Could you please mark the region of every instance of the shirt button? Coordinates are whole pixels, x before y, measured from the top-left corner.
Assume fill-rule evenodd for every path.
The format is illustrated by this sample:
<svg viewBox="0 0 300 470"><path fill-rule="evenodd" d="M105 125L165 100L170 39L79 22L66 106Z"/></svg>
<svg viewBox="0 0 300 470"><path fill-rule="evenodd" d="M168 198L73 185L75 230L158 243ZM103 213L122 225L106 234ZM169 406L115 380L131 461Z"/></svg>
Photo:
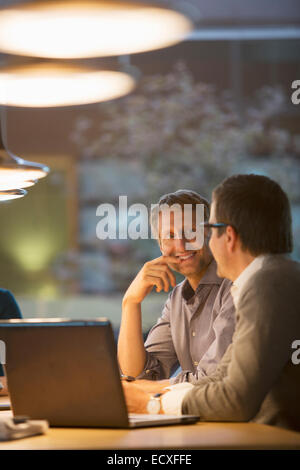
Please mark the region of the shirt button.
<svg viewBox="0 0 300 470"><path fill-rule="evenodd" d="M198 366L198 362L196 361L194 361L194 365L197 366Z"/></svg>
<svg viewBox="0 0 300 470"><path fill-rule="evenodd" d="M192 331L192 336L195 337L196 336L196 332L194 331Z"/></svg>
<svg viewBox="0 0 300 470"><path fill-rule="evenodd" d="M145 374L149 374L150 370L148 369L145 371L147 373Z"/></svg>

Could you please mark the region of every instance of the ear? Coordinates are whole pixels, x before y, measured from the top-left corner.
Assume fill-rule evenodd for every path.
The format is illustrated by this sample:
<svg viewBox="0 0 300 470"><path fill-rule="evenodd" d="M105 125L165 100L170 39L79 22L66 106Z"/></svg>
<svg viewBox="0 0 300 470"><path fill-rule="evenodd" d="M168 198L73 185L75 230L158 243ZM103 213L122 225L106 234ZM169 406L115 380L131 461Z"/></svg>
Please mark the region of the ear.
<svg viewBox="0 0 300 470"><path fill-rule="evenodd" d="M232 253L237 249L239 242L238 236L236 231L235 230L232 226L227 226L225 235L226 237L226 244L229 252Z"/></svg>

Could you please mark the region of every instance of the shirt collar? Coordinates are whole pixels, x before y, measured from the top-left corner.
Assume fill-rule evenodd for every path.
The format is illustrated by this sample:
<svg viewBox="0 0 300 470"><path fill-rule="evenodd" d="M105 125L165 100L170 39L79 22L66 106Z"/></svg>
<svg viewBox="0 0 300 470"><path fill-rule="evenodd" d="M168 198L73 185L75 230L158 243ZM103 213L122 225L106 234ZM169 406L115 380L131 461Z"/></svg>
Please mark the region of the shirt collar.
<svg viewBox="0 0 300 470"><path fill-rule="evenodd" d="M197 287L195 293L190 284L187 278L183 281L182 290L183 297L187 300L189 299L196 293L200 290L203 285L221 285L223 279L218 276L217 273L217 265L214 259L213 259L209 264L206 270Z"/></svg>
<svg viewBox="0 0 300 470"><path fill-rule="evenodd" d="M231 295L232 295L235 306L236 308L238 302L241 291L244 286L253 275L259 270L260 270L263 264L266 257L266 255L260 255L256 257L255 257L253 261L245 268L234 282L231 288Z"/></svg>
<svg viewBox="0 0 300 470"><path fill-rule="evenodd" d="M209 264L205 272L198 285L197 289L202 284L215 284L219 285L222 283L223 279L218 276L217 273L217 265L215 260L213 259Z"/></svg>

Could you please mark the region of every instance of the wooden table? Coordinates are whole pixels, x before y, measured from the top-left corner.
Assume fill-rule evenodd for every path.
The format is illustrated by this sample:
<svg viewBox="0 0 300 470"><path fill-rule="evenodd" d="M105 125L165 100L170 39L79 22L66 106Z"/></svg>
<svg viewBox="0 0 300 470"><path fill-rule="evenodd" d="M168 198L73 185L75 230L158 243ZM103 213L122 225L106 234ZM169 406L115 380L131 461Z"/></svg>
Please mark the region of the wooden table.
<svg viewBox="0 0 300 470"><path fill-rule="evenodd" d="M46 435L32 437L14 441L0 442L0 451L6 449L34 450L51 449L106 449L117 450L147 449L151 450L158 449L300 449L300 433L284 430L280 428L252 423L221 423L199 423L191 425L178 425L130 430L125 429L57 428L50 428ZM11 411L1 411L0 416L11 415ZM9 401L4 397L0 397L0 403Z"/></svg>

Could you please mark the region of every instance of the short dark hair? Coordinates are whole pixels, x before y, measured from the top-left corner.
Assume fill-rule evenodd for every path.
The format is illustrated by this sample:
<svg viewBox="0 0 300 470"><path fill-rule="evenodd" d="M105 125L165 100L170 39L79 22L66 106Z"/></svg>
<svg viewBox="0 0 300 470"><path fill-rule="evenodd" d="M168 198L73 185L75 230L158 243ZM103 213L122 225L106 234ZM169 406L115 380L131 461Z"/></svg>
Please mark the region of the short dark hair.
<svg viewBox="0 0 300 470"><path fill-rule="evenodd" d="M172 206L176 204L181 206L183 209L185 204L190 204L194 210L197 204L204 204L204 221L208 221L210 214L210 205L207 199L196 192L192 190L181 189L174 192L165 194L160 198L156 207L151 213L151 225L157 238L159 238L158 233L157 219L159 210L161 206L165 205Z"/></svg>
<svg viewBox="0 0 300 470"><path fill-rule="evenodd" d="M180 189L175 192L166 194L159 199L158 206L165 204L169 206L176 204L180 205L182 208L186 204L191 204L194 208L198 204L204 204L204 221L208 221L210 213L210 205L207 199L200 195L195 191L191 190Z"/></svg>
<svg viewBox="0 0 300 470"><path fill-rule="evenodd" d="M241 174L232 176L226 179L214 189L212 197L215 204L215 210L216 222L222 222L231 225L236 231L240 238L243 250L248 250L254 256L266 253L288 253L292 251L293 247L291 212L288 197L279 184L266 176L251 174Z"/></svg>

